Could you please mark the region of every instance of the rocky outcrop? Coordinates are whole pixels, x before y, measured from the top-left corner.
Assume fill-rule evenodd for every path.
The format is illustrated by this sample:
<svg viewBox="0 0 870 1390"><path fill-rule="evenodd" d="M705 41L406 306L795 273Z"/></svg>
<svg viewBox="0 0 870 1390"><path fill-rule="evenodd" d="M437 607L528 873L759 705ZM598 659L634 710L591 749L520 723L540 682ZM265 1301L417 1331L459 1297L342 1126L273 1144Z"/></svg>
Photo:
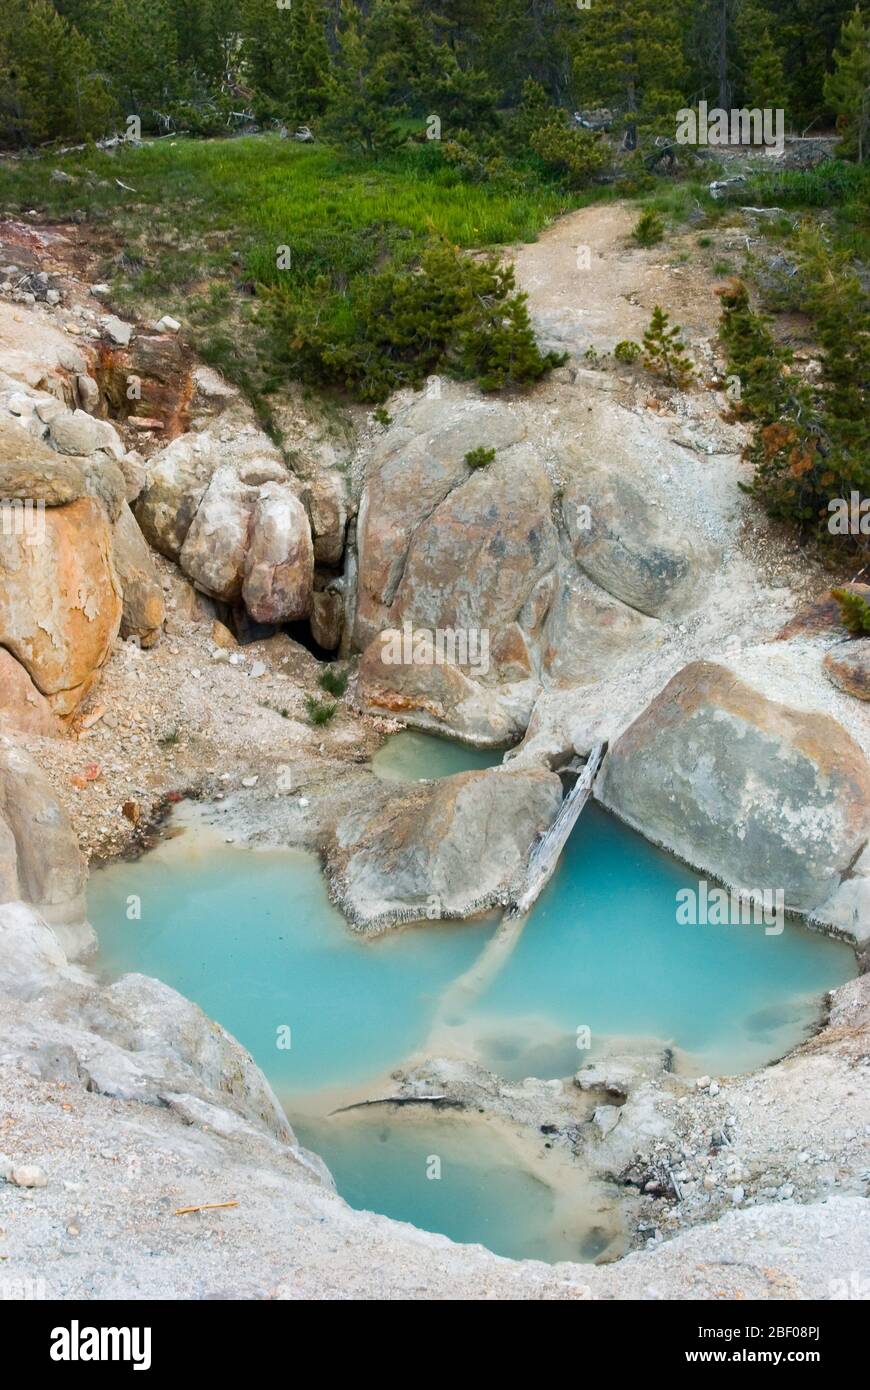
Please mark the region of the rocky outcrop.
<svg viewBox="0 0 870 1390"><path fill-rule="evenodd" d="M0 427L0 497L5 501L20 499L50 507L62 506L77 500L86 490L85 476L79 461L58 456L41 441L16 425Z"/></svg>
<svg viewBox="0 0 870 1390"><path fill-rule="evenodd" d="M251 514L251 540L245 557L242 596L249 614L258 622L273 624L307 618L311 609L314 557L311 530L305 508L290 488L283 484L266 482L261 488Z"/></svg>
<svg viewBox="0 0 870 1390"><path fill-rule="evenodd" d="M649 838L667 847L685 860L741 889L783 889L787 908L806 913L818 908L836 889L870 835L870 768L860 746L831 715L790 705L764 691L762 656L738 671L716 662L693 662L680 671L620 737L610 751L596 790L601 801Z"/></svg>
<svg viewBox="0 0 870 1390"><path fill-rule="evenodd" d="M358 520L358 581L353 646L363 654L358 698L366 709L395 711L412 724L451 733L476 744L519 740L541 692L606 681L618 670L643 663L670 639L673 627L696 612L707 573L722 564L723 541L734 519L720 481L694 459L687 466L660 426L589 392L582 399L558 390L547 402L553 413L541 404L493 402L451 389L434 398L422 397L404 407L368 457ZM406 625L427 631L487 633L489 668L476 670L461 662L399 665L383 673L376 642ZM496 451L484 467L470 468L464 456L478 446Z"/></svg>
<svg viewBox="0 0 870 1390"><path fill-rule="evenodd" d="M86 924L84 900L86 868L69 819L36 764L8 738L0 735L0 903L25 902L32 905L54 928L71 956L91 947L94 935Z"/></svg>
<svg viewBox="0 0 870 1390"><path fill-rule="evenodd" d="M136 503L135 514L148 541L170 559L174 559L202 593L232 605L243 600L254 621L277 623L309 616L313 584L314 552L309 520L279 451L260 433L244 425L234 434L228 425L219 438L208 432L180 437L152 460L144 490Z"/></svg>
<svg viewBox="0 0 870 1390"><path fill-rule="evenodd" d="M0 1015L4 1057L36 1081L62 1082L72 1095L85 1091L118 1101L173 1110L183 1123L234 1138L265 1136L273 1152L286 1148L307 1179L332 1187L331 1177L319 1160L300 1149L274 1092L243 1046L191 1002L155 978L127 974L109 986L99 987L91 976L70 964L56 933L33 910L19 903L0 907Z"/></svg>
<svg viewBox="0 0 870 1390"><path fill-rule="evenodd" d="M150 553L128 509L129 488L124 448L114 426L81 410L71 410L54 394L22 388L11 390L0 386L0 465L0 498L3 502L0 535L0 642L22 667L22 676L4 661L2 706L7 726L50 734L54 715L66 719L94 687L117 635L136 636L145 646L157 640L163 620L163 598Z"/></svg>
<svg viewBox="0 0 870 1390"><path fill-rule="evenodd" d="M336 892L347 915L359 928L373 933L402 922L428 918L461 918L507 901L510 891L521 875L536 835L544 831L555 817L562 799L561 783L554 774L541 770L511 772L498 769L460 774L388 798L373 809L350 813L341 820L328 853Z"/></svg>

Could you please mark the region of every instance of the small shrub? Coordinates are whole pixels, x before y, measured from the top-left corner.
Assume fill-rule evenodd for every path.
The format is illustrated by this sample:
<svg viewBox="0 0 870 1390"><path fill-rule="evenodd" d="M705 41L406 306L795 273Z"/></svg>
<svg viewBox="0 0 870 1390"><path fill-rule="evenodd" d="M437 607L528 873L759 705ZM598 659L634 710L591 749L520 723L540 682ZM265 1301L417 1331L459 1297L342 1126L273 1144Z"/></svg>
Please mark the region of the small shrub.
<svg viewBox="0 0 870 1390"><path fill-rule="evenodd" d="M710 236L703 235L697 238L697 245L701 248L705 249L710 247L713 244Z"/></svg>
<svg viewBox="0 0 870 1390"><path fill-rule="evenodd" d="M307 715L310 723L316 726L323 726L329 723L337 712L338 706L336 702L325 700L315 696L307 695L304 702Z"/></svg>
<svg viewBox="0 0 870 1390"><path fill-rule="evenodd" d="M320 687L332 696L340 697L345 694L348 683L348 674L334 667L326 667L320 674L318 680Z"/></svg>
<svg viewBox="0 0 870 1390"><path fill-rule="evenodd" d="M488 448L480 446L467 452L464 457L466 464L473 469L484 467L493 461L496 455L496 448Z"/></svg>
<svg viewBox="0 0 870 1390"><path fill-rule="evenodd" d="M713 272L716 276L723 277L732 274L733 268L730 262L721 260L715 262L713 266Z"/></svg>
<svg viewBox="0 0 870 1390"><path fill-rule="evenodd" d="M281 287L269 292L276 355L309 385L339 384L361 399L378 403L403 386L421 387L428 375L443 373L477 381L484 392L533 383L566 360L566 354L541 353L535 339L524 294L517 293L514 268L492 257L479 261L461 254L453 245L437 241L423 253L418 267L393 267L354 281L351 306L348 295L332 291L321 281L319 296L302 302L292 292Z"/></svg>
<svg viewBox="0 0 870 1390"><path fill-rule="evenodd" d="M677 326L671 327L668 314L656 305L653 312L650 324L643 337L644 364L650 370L662 376L669 385L686 386L694 374L693 366L685 351L685 346L680 337L681 329Z"/></svg>
<svg viewBox="0 0 870 1390"><path fill-rule="evenodd" d="M861 595L846 589L836 589L831 592L839 605L841 621L853 636L863 635L870 632L870 605Z"/></svg>
<svg viewBox="0 0 870 1390"><path fill-rule="evenodd" d="M642 350L639 344L631 340L622 340L616 344L614 351L614 356L617 361L628 364L635 363L640 356Z"/></svg>
<svg viewBox="0 0 870 1390"><path fill-rule="evenodd" d="M740 414L752 416L766 423L780 416L786 408L790 392L789 382L784 370L792 355L786 350L778 347L770 333L767 320L751 308L747 287L742 281L736 280L717 291L722 307L719 336L727 357L729 373L738 377L740 382Z"/></svg>
<svg viewBox="0 0 870 1390"><path fill-rule="evenodd" d="M180 740L180 735L177 728L173 728L158 737L157 741L159 746L166 748L174 746L178 744Z"/></svg>
<svg viewBox="0 0 870 1390"><path fill-rule="evenodd" d="M373 413L375 421L386 429L392 424L392 417L383 405L379 405Z"/></svg>
<svg viewBox="0 0 870 1390"><path fill-rule="evenodd" d="M661 242L664 236L665 228L662 218L652 209L646 209L641 215L631 234L632 240L641 247L649 247Z"/></svg>
<svg viewBox="0 0 870 1390"><path fill-rule="evenodd" d="M588 184L607 162L607 148L599 137L587 131L572 129L557 115L532 133L529 142L531 148L547 166L562 175L569 187L578 188Z"/></svg>

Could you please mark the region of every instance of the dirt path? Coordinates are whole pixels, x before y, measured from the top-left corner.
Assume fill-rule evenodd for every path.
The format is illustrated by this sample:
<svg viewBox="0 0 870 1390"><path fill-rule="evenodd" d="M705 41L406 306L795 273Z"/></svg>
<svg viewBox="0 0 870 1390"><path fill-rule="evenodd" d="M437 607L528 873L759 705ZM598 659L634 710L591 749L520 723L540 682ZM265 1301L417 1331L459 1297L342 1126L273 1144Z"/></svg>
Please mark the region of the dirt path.
<svg viewBox="0 0 870 1390"><path fill-rule="evenodd" d="M647 250L636 246L629 239L638 215L636 207L621 202L584 208L558 220L534 243L517 247L514 254L519 284L529 296L529 307L536 322L548 338L575 353L590 347L609 352L621 338L640 340L655 305L659 302L685 330L688 341L711 337L716 331L718 312L713 265L736 242L734 228L708 234L713 243L709 248L699 247L696 232L667 235L662 243Z"/></svg>

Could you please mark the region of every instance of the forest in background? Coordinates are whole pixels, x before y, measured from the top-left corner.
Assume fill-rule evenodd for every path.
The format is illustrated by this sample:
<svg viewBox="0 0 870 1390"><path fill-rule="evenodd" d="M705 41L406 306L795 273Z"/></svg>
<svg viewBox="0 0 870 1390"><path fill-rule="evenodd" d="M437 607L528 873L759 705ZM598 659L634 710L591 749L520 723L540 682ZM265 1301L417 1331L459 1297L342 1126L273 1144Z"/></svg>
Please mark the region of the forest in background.
<svg viewBox="0 0 870 1390"><path fill-rule="evenodd" d="M870 115L868 23L853 0L587 0L369 0L5 0L0 40L0 140L9 146L104 135L135 114L146 133L221 134L250 121L306 124L372 153L408 137L409 124L437 114L444 139L496 134L502 114L519 106L528 79L540 85L547 102L561 110L606 108L630 134L673 133L675 111L703 100L726 109L743 106L784 109L789 128L800 132L840 126L849 153L865 156Z"/></svg>

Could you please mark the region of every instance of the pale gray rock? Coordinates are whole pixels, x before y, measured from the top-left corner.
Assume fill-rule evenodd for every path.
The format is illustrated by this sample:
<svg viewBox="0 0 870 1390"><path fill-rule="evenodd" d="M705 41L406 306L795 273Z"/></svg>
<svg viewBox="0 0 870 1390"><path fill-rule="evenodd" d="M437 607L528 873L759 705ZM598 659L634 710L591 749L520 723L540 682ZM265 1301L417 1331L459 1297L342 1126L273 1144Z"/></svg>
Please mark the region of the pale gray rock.
<svg viewBox="0 0 870 1390"><path fill-rule="evenodd" d="M29 902L51 924L75 930L84 918L84 895L86 867L68 817L44 776L30 757L7 737L0 736L0 821L6 830L0 839L0 876L8 900ZM89 945L93 935L88 930L81 933L81 946Z"/></svg>
<svg viewBox="0 0 870 1390"><path fill-rule="evenodd" d="M459 774L393 795L380 805L348 814L339 823L334 843L328 850L334 887L350 919L363 930L378 931L402 921L462 917L506 901L521 876L536 837L550 825L562 801L562 788L558 777L544 770L518 771L491 770Z"/></svg>
<svg viewBox="0 0 870 1390"><path fill-rule="evenodd" d="M859 745L829 714L802 711L765 695L754 667L752 685L724 664L695 661L678 673L610 749L597 788L598 799L651 839L673 850L679 857L741 889L783 889L787 908L810 913L833 894L870 835L870 768Z"/></svg>

